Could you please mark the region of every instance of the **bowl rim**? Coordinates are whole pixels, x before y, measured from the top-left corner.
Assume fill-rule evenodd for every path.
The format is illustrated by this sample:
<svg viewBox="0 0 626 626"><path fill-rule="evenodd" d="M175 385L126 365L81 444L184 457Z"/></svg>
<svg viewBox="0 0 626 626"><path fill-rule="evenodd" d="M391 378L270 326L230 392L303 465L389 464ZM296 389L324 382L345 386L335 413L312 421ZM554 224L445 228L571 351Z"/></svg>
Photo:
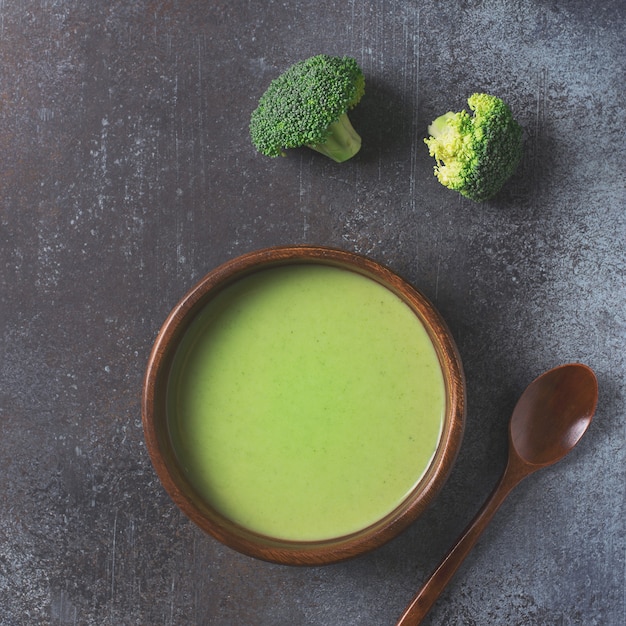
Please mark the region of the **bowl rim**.
<svg viewBox="0 0 626 626"><path fill-rule="evenodd" d="M458 454L464 433L466 408L465 378L459 352L445 321L429 300L418 290L386 266L362 254L325 246L292 245L263 248L234 257L210 271L183 296L170 312L158 333L149 356L143 383L141 409L145 442L152 464L165 490L178 507L200 528L225 545L243 554L263 560L286 565L320 565L342 561L378 548L402 532L428 508L448 478ZM313 541L294 541L265 536L241 526L224 517L197 496L179 469L167 432L165 398L169 373L177 345L197 313L222 289L252 273L277 266L307 264L322 264L357 272L388 288L405 302L421 320L434 346L440 362L446 391L445 417L438 447L428 468L409 495L400 505L380 520L356 532L335 538Z"/></svg>

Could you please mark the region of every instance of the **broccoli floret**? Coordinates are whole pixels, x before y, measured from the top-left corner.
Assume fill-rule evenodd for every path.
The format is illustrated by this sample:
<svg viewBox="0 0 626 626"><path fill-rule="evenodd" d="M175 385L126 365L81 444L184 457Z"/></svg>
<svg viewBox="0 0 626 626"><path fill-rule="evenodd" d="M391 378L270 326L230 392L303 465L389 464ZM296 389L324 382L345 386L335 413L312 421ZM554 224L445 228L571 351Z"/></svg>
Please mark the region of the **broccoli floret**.
<svg viewBox="0 0 626 626"><path fill-rule="evenodd" d="M457 113L449 112L437 118L428 128L430 137L425 140L431 154L436 160L435 175L442 184L475 201L482 201L493 197L517 168L522 154L522 129L513 117L511 110L501 99L491 95L476 93L467 100L470 108L474 113L473 117L464 110Z"/></svg>
<svg viewBox="0 0 626 626"><path fill-rule="evenodd" d="M318 55L295 64L271 82L251 116L250 133L253 144L260 153L272 157L285 156L285 149L306 146L326 155L337 162L343 162L355 155L361 147L361 138L354 129L346 113L359 102L364 93L365 83L364 75L354 59L347 57L337 57L325 55Z"/></svg>

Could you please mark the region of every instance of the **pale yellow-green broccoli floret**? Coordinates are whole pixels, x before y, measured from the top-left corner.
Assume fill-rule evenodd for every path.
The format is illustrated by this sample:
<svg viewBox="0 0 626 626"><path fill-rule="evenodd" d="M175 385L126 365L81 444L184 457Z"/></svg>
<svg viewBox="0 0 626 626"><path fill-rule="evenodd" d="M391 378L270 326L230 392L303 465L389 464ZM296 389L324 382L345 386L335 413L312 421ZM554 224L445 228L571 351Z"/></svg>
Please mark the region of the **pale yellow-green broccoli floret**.
<svg viewBox="0 0 626 626"><path fill-rule="evenodd" d="M428 127L429 137L425 140L431 156L436 159L435 174L441 184L475 201L481 201L493 197L510 177L518 166L522 153L522 129L514 118L510 109L501 99L491 95L475 93L468 100L469 107L473 112L473 116L464 110L457 113L449 112L439 117Z"/></svg>

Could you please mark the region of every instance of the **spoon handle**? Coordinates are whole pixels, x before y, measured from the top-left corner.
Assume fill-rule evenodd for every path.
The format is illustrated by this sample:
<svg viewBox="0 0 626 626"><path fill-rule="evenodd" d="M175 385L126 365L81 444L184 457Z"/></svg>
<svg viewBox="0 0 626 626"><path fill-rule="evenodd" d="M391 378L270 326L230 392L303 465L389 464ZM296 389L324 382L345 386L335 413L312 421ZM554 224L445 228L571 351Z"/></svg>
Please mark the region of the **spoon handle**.
<svg viewBox="0 0 626 626"><path fill-rule="evenodd" d="M450 550L426 582L412 600L397 623L397 626L417 626L427 614L479 538L510 491L526 476L518 471L509 471L509 466L497 485L474 518L462 533L455 544Z"/></svg>

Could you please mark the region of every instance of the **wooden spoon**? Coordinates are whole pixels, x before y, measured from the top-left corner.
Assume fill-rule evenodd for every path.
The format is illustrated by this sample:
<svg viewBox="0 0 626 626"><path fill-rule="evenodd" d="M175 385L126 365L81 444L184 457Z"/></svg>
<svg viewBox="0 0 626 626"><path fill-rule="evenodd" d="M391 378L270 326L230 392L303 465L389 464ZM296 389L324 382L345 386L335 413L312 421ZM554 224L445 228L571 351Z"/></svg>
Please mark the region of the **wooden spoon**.
<svg viewBox="0 0 626 626"><path fill-rule="evenodd" d="M596 377L590 368L581 364L568 364L549 370L531 383L520 398L513 412L509 427L509 453L507 465L499 482L475 517L421 589L414 597L399 620L396 626L416 626L422 621L458 568L469 553L501 504L513 488L528 475L561 459L576 445L590 424L597 403L598 389Z"/></svg>

